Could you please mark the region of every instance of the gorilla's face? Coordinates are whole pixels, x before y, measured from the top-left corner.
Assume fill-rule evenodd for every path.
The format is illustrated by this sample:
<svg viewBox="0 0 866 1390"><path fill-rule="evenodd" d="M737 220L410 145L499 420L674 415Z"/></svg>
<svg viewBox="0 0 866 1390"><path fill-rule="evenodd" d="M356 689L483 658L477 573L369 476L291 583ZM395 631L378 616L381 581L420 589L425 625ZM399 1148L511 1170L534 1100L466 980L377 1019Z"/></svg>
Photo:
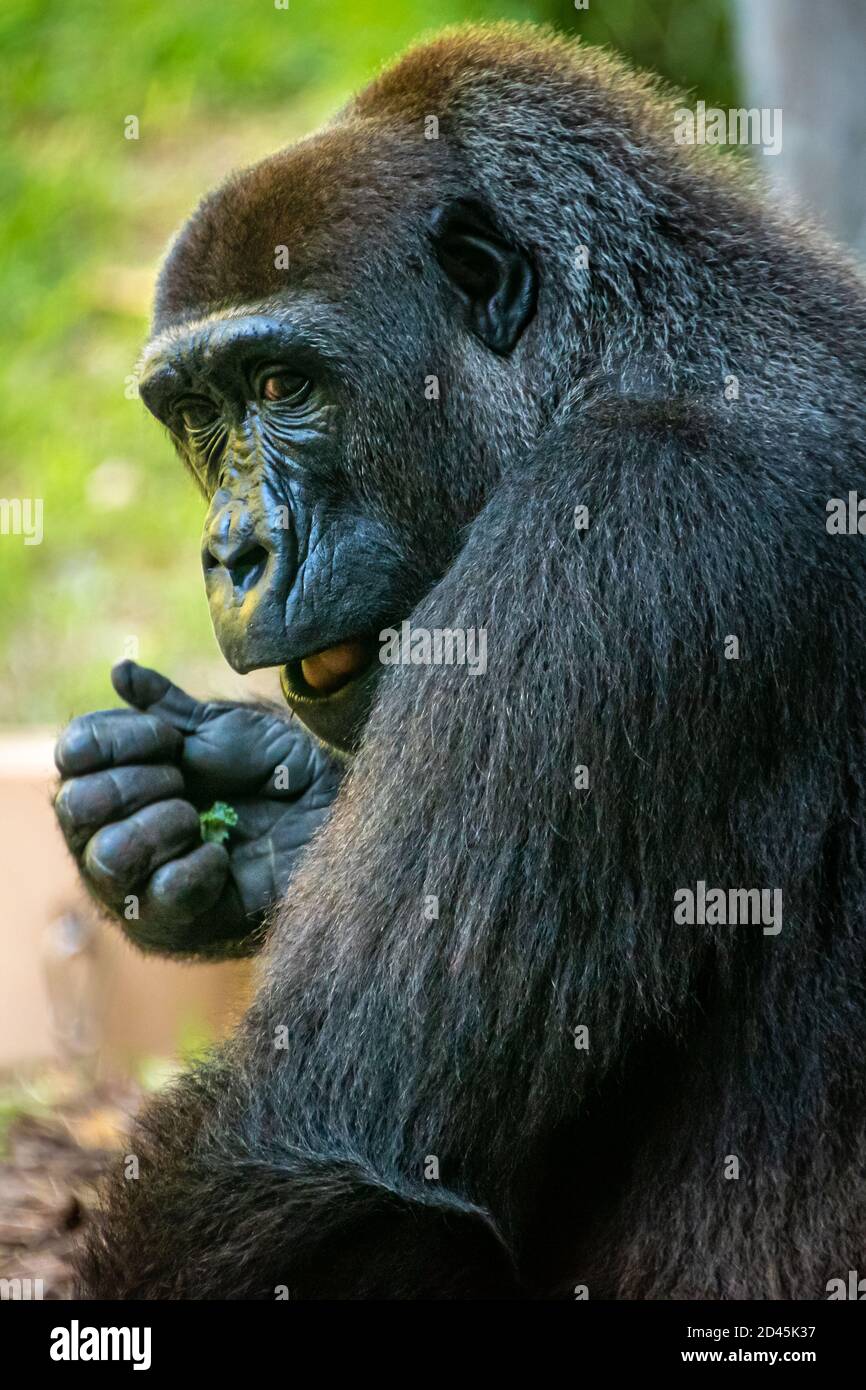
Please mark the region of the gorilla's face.
<svg viewBox="0 0 866 1390"><path fill-rule="evenodd" d="M189 324L169 342L157 340L146 354L140 392L149 409L168 426L208 501L202 544L203 573L216 637L229 663L240 672L279 665L287 700L310 708L313 720L324 721L323 735L343 747L365 716L372 694L378 631L393 622L411 601L405 582L415 568L388 519L363 506L341 485L351 403L329 351L321 306L317 306L315 329L296 302L290 317L259 313L218 314Z"/></svg>
<svg viewBox="0 0 866 1390"><path fill-rule="evenodd" d="M376 688L380 629L397 626L452 561L463 527L484 501L484 479L492 480L511 446L500 396L519 414L520 390L509 380L506 362L535 308L535 278L529 257L510 243L478 201L456 200L394 223L390 235L333 250L335 269L326 279L303 263L274 286L273 263L284 229L274 225L261 250L258 282L233 261L241 235L215 251L214 224L240 227L256 207L273 221L275 172L262 185L259 167L205 204L180 237L162 274L155 335L144 353L139 391L146 405L167 427L208 502L202 546L203 571L215 632L226 659L239 672L278 665L285 698L314 732L341 751L355 748ZM465 382L465 362L490 362L491 381ZM219 283L200 283L221 256ZM382 246L387 245L392 272L384 274Z"/></svg>

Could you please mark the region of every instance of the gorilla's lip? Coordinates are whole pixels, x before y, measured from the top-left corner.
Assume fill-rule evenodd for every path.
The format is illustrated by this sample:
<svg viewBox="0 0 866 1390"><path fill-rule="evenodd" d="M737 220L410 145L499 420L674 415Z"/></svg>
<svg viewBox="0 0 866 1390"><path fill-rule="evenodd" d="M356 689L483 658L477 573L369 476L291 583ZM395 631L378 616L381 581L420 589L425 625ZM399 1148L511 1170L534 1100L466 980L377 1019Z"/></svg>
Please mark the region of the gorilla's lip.
<svg viewBox="0 0 866 1390"><path fill-rule="evenodd" d="M329 692L314 690L305 680L301 668L302 658L293 660L280 668L281 689L287 705L316 738L340 754L349 755L357 751L375 695L376 688L382 668L375 648L365 666L338 688Z"/></svg>
<svg viewBox="0 0 866 1390"><path fill-rule="evenodd" d="M376 637L366 634L362 636L355 636L305 654L291 661L281 668L281 683L285 694L288 687L294 701L315 703L335 701L365 677L378 659L379 644ZM348 643L357 643L362 649L361 663L337 685L329 690L315 688L305 677L303 667L312 657L323 655Z"/></svg>

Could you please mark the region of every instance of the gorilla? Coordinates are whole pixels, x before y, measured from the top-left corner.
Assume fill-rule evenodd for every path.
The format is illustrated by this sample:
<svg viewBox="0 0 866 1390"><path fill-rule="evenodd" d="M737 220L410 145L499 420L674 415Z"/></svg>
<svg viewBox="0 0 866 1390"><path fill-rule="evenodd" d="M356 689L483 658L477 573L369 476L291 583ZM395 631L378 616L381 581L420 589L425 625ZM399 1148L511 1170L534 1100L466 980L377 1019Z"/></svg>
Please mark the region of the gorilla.
<svg viewBox="0 0 866 1390"><path fill-rule="evenodd" d="M156 673L125 662L113 679L128 708L78 718L59 741L59 819L89 888L138 946L191 958L261 952L258 994L235 1035L146 1108L130 1141L140 1176L115 1175L80 1266L86 1296L136 1299L816 1299L866 1261L866 835L866 585L857 510L866 491L866 294L856 271L815 233L765 206L739 164L675 142L672 98L612 59L529 26L450 30L403 56L318 133L234 177L205 199L173 243L161 273L139 387L205 498L203 572L216 635L235 671L279 666L287 708L197 702ZM239 816L225 842L202 841L198 815L218 796ZM484 632L487 662L471 666L454 636ZM380 641L400 629L400 660L384 663Z"/></svg>

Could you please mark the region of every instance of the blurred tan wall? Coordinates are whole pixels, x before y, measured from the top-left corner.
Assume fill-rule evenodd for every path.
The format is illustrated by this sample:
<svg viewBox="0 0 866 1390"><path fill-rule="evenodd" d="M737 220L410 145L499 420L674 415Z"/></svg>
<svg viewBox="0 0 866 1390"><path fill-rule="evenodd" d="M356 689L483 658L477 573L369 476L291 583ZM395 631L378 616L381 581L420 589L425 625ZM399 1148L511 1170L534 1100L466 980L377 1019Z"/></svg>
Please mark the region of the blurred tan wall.
<svg viewBox="0 0 866 1390"><path fill-rule="evenodd" d="M0 733L0 1068L88 1055L109 1066L149 1055L170 1055L193 1036L217 1037L229 1028L245 1004L251 986L249 965L188 965L141 956L123 938L120 931L100 922L83 892L54 821L52 798L55 781L52 732L29 731ZM65 926L57 925L66 913Z"/></svg>

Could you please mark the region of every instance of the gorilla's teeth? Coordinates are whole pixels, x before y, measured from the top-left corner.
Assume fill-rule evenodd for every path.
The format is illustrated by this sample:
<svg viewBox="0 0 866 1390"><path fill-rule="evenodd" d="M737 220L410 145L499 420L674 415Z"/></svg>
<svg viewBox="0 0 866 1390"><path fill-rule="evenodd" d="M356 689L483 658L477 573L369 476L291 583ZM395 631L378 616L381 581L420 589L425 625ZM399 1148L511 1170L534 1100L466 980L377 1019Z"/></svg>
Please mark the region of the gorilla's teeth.
<svg viewBox="0 0 866 1390"><path fill-rule="evenodd" d="M322 693L330 693L340 688L367 663L367 649L360 640L351 640L340 644L302 660L301 668L304 679L311 688Z"/></svg>

